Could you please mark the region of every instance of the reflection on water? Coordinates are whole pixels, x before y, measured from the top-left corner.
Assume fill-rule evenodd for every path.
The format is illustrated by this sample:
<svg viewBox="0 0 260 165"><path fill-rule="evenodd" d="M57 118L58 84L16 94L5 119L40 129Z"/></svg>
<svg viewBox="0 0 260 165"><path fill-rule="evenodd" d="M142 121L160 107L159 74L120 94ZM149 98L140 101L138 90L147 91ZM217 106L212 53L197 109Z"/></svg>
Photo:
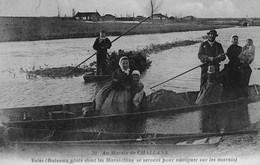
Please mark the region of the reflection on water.
<svg viewBox="0 0 260 165"><path fill-rule="evenodd" d="M149 117L149 118L141 115L132 117L131 116L125 117L104 118L96 119L91 119L78 123L69 124L55 131L53 130L41 129L24 129L12 128L8 129L7 139L11 141L38 141L61 140L71 141L82 140L88 140L109 139L137 138L142 135L136 135L139 133L141 134L146 133L150 135L155 134L174 134L197 133L222 133L242 130L248 127L253 122L249 116L247 103L241 102L237 104L219 108L205 109L189 113L177 114L171 116Z"/></svg>
<svg viewBox="0 0 260 165"><path fill-rule="evenodd" d="M145 127L145 132L148 133L166 133L171 134L190 133L198 133L200 132L199 128L200 120L200 111L195 111L197 112L192 112L180 114L176 114L172 116L163 116L159 118L151 118L147 119Z"/></svg>
<svg viewBox="0 0 260 165"><path fill-rule="evenodd" d="M240 102L231 105L225 106L221 106L221 108L202 109L194 112L185 113L181 113L169 116L165 115L152 117L139 116L131 117L106 118L97 120L89 121L88 124L84 124L80 130L92 132L106 132L121 133L125 132L132 133L151 133L172 134L195 133L208 133L231 132L241 130L248 128L253 121L250 120L248 106L247 102ZM74 129L79 128L78 127L72 128Z"/></svg>
<svg viewBox="0 0 260 165"><path fill-rule="evenodd" d="M220 132L229 132L241 130L249 126L250 122L247 103L243 102L236 105L228 106L210 110L202 111L201 116L201 130L203 133Z"/></svg>

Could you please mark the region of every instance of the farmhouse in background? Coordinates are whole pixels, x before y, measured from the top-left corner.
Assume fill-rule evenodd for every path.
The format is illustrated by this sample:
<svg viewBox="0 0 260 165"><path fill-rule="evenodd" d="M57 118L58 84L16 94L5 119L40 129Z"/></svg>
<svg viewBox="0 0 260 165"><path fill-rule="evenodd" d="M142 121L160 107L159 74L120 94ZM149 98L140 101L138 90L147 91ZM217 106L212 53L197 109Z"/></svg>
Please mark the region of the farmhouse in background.
<svg viewBox="0 0 260 165"><path fill-rule="evenodd" d="M196 18L193 16L187 16L183 18L187 21L194 21Z"/></svg>
<svg viewBox="0 0 260 165"><path fill-rule="evenodd" d="M167 20L168 18L168 16L166 15L164 15L160 13L156 14L153 14L153 19L158 20Z"/></svg>
<svg viewBox="0 0 260 165"><path fill-rule="evenodd" d="M80 20L95 21L99 21L101 19L101 15L97 12L78 12L74 17L75 19Z"/></svg>
<svg viewBox="0 0 260 165"><path fill-rule="evenodd" d="M103 16L102 17L102 21L115 21L116 17L111 14L107 14Z"/></svg>
<svg viewBox="0 0 260 165"><path fill-rule="evenodd" d="M167 23L174 23L176 21L176 17L172 16L171 15L168 19Z"/></svg>
<svg viewBox="0 0 260 165"><path fill-rule="evenodd" d="M146 17L139 15L135 18L137 18L142 20L146 18Z"/></svg>
<svg viewBox="0 0 260 165"><path fill-rule="evenodd" d="M248 18L242 18L239 22L240 25L244 26L248 26L252 24L253 24L254 20L251 18L252 19Z"/></svg>
<svg viewBox="0 0 260 165"><path fill-rule="evenodd" d="M202 20L198 20L196 17L189 15L191 16L187 16L178 18L175 19L176 22L181 22L185 23L183 22L187 23L188 22L193 23L191 22L195 23L196 21L199 22L197 21L203 22ZM206 18L204 21L205 22L206 22Z"/></svg>
<svg viewBox="0 0 260 165"><path fill-rule="evenodd" d="M153 14L153 22L156 23L154 22L159 23L167 23L168 17L167 15L164 15L160 13L156 14Z"/></svg>

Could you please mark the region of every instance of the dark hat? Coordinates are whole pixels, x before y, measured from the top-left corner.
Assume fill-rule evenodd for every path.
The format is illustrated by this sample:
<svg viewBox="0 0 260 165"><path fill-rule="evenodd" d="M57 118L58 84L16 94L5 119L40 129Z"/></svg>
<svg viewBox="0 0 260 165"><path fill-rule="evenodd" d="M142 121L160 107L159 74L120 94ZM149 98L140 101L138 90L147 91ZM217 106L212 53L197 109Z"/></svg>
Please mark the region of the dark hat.
<svg viewBox="0 0 260 165"><path fill-rule="evenodd" d="M214 30L210 30L207 34L209 34L207 35L212 34L217 37L218 36L217 31L213 29Z"/></svg>
<svg viewBox="0 0 260 165"><path fill-rule="evenodd" d="M99 31L102 33L106 33L107 32L103 29Z"/></svg>

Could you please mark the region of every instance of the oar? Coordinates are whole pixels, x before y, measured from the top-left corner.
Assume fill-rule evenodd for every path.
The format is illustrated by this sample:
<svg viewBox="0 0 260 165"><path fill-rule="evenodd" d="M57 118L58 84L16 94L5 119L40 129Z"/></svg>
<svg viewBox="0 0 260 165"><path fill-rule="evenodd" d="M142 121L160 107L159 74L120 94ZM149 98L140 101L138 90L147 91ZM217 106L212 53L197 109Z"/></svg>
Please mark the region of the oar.
<svg viewBox="0 0 260 165"><path fill-rule="evenodd" d="M122 34L116 38L112 41L110 42L113 43L114 42L127 33L142 23L151 17L150 15L149 17L148 17L137 24ZM91 58L95 55L97 54L95 53L89 57L85 60L69 71L68 74L70 73L82 64Z"/></svg>
<svg viewBox="0 0 260 165"><path fill-rule="evenodd" d="M202 63L204 64L200 64L200 65L188 70L189 71L186 71L176 76L174 76L174 77L169 79L154 86L150 87L150 89L151 89L158 86L163 84L178 77L187 73L199 67L200 67L206 63Z"/></svg>

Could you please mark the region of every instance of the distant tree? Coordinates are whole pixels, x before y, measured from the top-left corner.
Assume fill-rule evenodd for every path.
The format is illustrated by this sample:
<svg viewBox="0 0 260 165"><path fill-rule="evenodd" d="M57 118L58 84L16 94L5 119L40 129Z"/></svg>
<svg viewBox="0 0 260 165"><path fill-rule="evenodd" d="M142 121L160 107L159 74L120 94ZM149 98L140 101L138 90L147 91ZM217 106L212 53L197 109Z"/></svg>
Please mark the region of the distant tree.
<svg viewBox="0 0 260 165"><path fill-rule="evenodd" d="M162 4L162 1L154 0L148 0L148 2L146 6L145 11L148 16L152 16L151 17L153 20L153 16L154 14L159 12L161 8Z"/></svg>
<svg viewBox="0 0 260 165"><path fill-rule="evenodd" d="M76 14L76 13L75 9L72 9L72 16L73 18Z"/></svg>
<svg viewBox="0 0 260 165"><path fill-rule="evenodd" d="M60 17L60 9L58 4L58 17Z"/></svg>
<svg viewBox="0 0 260 165"><path fill-rule="evenodd" d="M57 7L58 13L58 17L60 17L60 11L59 2L60 1L56 0L58 6Z"/></svg>
<svg viewBox="0 0 260 165"><path fill-rule="evenodd" d="M41 5L41 0L39 0L38 3L38 4L36 8L37 10ZM1 2L2 4L2 1Z"/></svg>

